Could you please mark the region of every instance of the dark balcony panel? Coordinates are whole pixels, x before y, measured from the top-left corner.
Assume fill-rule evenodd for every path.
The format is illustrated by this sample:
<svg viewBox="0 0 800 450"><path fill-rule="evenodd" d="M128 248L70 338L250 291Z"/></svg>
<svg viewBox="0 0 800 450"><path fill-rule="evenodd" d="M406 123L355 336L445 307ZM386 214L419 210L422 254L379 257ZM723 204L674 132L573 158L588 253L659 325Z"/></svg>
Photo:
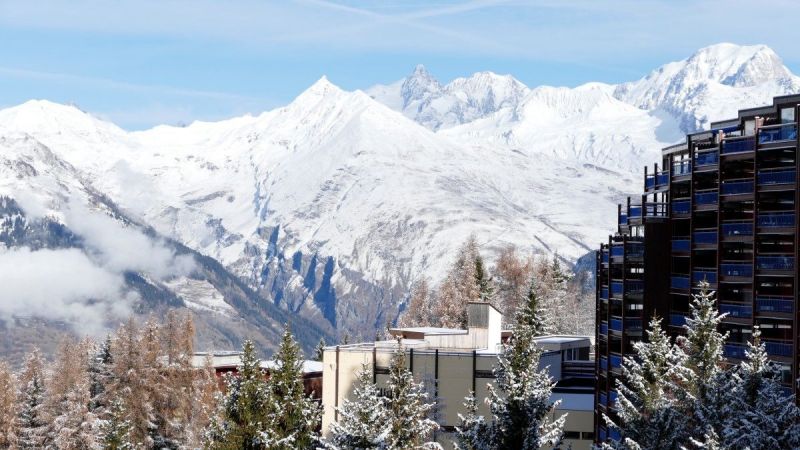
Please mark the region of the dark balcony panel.
<svg viewBox="0 0 800 450"><path fill-rule="evenodd" d="M638 332L642 331L642 320L640 319L627 319L626 317L625 322L625 331Z"/></svg>
<svg viewBox="0 0 800 450"><path fill-rule="evenodd" d="M713 205L718 203L718 194L715 190L711 192L706 192L696 193L694 197L696 205Z"/></svg>
<svg viewBox="0 0 800 450"><path fill-rule="evenodd" d="M704 280L711 284L717 284L717 274L716 270L711 270L705 269L707 270L696 270L692 272L692 278L695 285L700 282Z"/></svg>
<svg viewBox="0 0 800 450"><path fill-rule="evenodd" d="M615 428L611 428L613 429L608 430L608 437L612 440L617 441L621 441L622 437L620 430Z"/></svg>
<svg viewBox="0 0 800 450"><path fill-rule="evenodd" d="M611 292L612 296L619 296L623 295L624 291L623 283L621 282L612 282L611 285Z"/></svg>
<svg viewBox="0 0 800 450"><path fill-rule="evenodd" d="M644 207L644 211L645 217L650 218L667 217L669 216L668 203L650 203L645 203Z"/></svg>
<svg viewBox="0 0 800 450"><path fill-rule="evenodd" d="M672 164L672 172L673 176L682 176L691 174L691 165L690 161L686 160L687 161L676 162Z"/></svg>
<svg viewBox="0 0 800 450"><path fill-rule="evenodd" d="M600 298L605 300L609 299L609 289L606 287L602 287L600 293Z"/></svg>
<svg viewBox="0 0 800 450"><path fill-rule="evenodd" d="M726 313L728 317L739 318L752 318L752 307L748 305L722 304L721 303L719 308L721 313Z"/></svg>
<svg viewBox="0 0 800 450"><path fill-rule="evenodd" d="M693 239L695 244L701 244L712 245L717 243L717 231L703 231L699 232L693 232Z"/></svg>
<svg viewBox="0 0 800 450"><path fill-rule="evenodd" d="M601 262L604 263L608 263L609 261L609 255L608 251L603 251L601 254Z"/></svg>
<svg viewBox="0 0 800 450"><path fill-rule="evenodd" d="M728 223L722 223L722 234L725 236L753 236L753 226L752 222L748 222Z"/></svg>
<svg viewBox="0 0 800 450"><path fill-rule="evenodd" d="M717 152L708 152L704 153L700 153L696 154L695 161L695 166L700 167L717 164L719 159Z"/></svg>
<svg viewBox="0 0 800 450"><path fill-rule="evenodd" d="M681 314L670 314L670 320L669 325L679 327L685 326L687 317L685 315Z"/></svg>
<svg viewBox="0 0 800 450"><path fill-rule="evenodd" d="M681 201L676 201L672 202L672 213L677 215L684 214L688 214L691 212L691 208L690 201L686 200Z"/></svg>
<svg viewBox="0 0 800 450"><path fill-rule="evenodd" d="M720 273L725 276L742 277L753 277L753 269L751 264L747 263L724 263L720 265Z"/></svg>
<svg viewBox="0 0 800 450"><path fill-rule="evenodd" d="M610 253L612 257L619 257L624 256L624 247L621 245L613 245L611 248Z"/></svg>
<svg viewBox="0 0 800 450"><path fill-rule="evenodd" d="M776 297L760 296L756 298L756 308L759 313L765 312L784 313L788 313L790 314L794 312L794 299L791 297Z"/></svg>
<svg viewBox="0 0 800 450"><path fill-rule="evenodd" d="M600 392L598 396L598 403L604 407L608 405L607 397L605 393L604 392Z"/></svg>
<svg viewBox="0 0 800 450"><path fill-rule="evenodd" d="M609 327L612 331L616 331L621 332L623 329L623 323L621 319L614 319L612 318L609 322Z"/></svg>
<svg viewBox="0 0 800 450"><path fill-rule="evenodd" d="M673 239L671 242L671 248L673 252L686 252L690 251L690 240L686 239Z"/></svg>
<svg viewBox="0 0 800 450"><path fill-rule="evenodd" d="M608 370L608 362L606 357L605 356L601 356L600 358L599 365L601 370Z"/></svg>
<svg viewBox="0 0 800 450"><path fill-rule="evenodd" d="M683 289L687 290L690 289L690 281L689 277L679 276L672 276L670 286L675 289Z"/></svg>
<svg viewBox="0 0 800 450"><path fill-rule="evenodd" d="M640 218L642 215L642 207L640 206L630 206L628 214L629 219L630 218Z"/></svg>
<svg viewBox="0 0 800 450"><path fill-rule="evenodd" d="M723 143L721 152L724 154L742 153L743 152L753 151L755 147L755 139L751 137L741 139L726 139Z"/></svg>
<svg viewBox="0 0 800 450"><path fill-rule="evenodd" d="M644 291L644 282L641 280L625 280L625 294L632 295L641 295Z"/></svg>
<svg viewBox="0 0 800 450"><path fill-rule="evenodd" d="M609 393L608 399L610 403L612 406L616 404L618 398L618 394L616 390L610 390Z"/></svg>
<svg viewBox="0 0 800 450"><path fill-rule="evenodd" d="M626 254L628 258L640 258L644 257L644 244L637 242L635 243L628 243L626 247Z"/></svg>
<svg viewBox="0 0 800 450"><path fill-rule="evenodd" d="M759 270L772 270L789 271L794 269L794 257L784 256L758 256L756 259L756 265Z"/></svg>
<svg viewBox="0 0 800 450"><path fill-rule="evenodd" d="M608 333L608 326L607 322L601 322L600 327L600 334L603 335L607 335Z"/></svg>
<svg viewBox="0 0 800 450"><path fill-rule="evenodd" d="M655 175L651 174L647 174L645 178L645 189L651 189L655 187Z"/></svg>
<svg viewBox="0 0 800 450"><path fill-rule="evenodd" d="M608 436L607 432L605 428L601 426L598 430L598 442L605 442L608 437Z"/></svg>
<svg viewBox="0 0 800 450"><path fill-rule="evenodd" d="M618 222L621 225L626 225L628 222L627 215L626 213L622 213L619 215Z"/></svg>
<svg viewBox="0 0 800 450"><path fill-rule="evenodd" d="M797 128L795 124L788 124L786 125L782 125L778 127L760 129L758 138L759 144L764 144L789 140L797 140Z"/></svg>
<svg viewBox="0 0 800 450"><path fill-rule="evenodd" d="M655 183L657 187L665 186L668 185L669 181L669 174L667 171L663 171L656 174L656 179Z"/></svg>
<svg viewBox="0 0 800 450"><path fill-rule="evenodd" d="M781 213L766 213L758 215L758 226L763 227L793 227L795 223L795 216L793 212L783 212Z"/></svg>
<svg viewBox="0 0 800 450"><path fill-rule="evenodd" d="M792 357L793 353L792 345L789 343L778 342L768 341L764 341L765 347L768 355L775 356Z"/></svg>
<svg viewBox="0 0 800 450"><path fill-rule="evenodd" d="M622 364L622 357L617 355L610 355L609 359L610 365L613 368L621 368Z"/></svg>
<svg viewBox="0 0 800 450"><path fill-rule="evenodd" d="M795 183L796 179L796 172L794 168L789 169L771 170L760 170L758 173L758 181L759 185L768 185L791 184Z"/></svg>
<svg viewBox="0 0 800 450"><path fill-rule="evenodd" d="M737 181L733 182L723 182L721 185L721 195L733 195L752 194L754 191L754 186L753 181Z"/></svg>
<svg viewBox="0 0 800 450"><path fill-rule="evenodd" d="M725 344L723 350L724 357L740 359L745 359L745 354L746 346L739 344Z"/></svg>

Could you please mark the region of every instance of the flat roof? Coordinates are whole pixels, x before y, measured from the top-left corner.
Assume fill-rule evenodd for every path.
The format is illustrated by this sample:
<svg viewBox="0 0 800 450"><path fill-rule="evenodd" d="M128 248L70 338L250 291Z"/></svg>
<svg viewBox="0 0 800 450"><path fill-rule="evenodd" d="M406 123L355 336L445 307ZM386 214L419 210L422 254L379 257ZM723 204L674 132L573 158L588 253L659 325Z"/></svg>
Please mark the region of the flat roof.
<svg viewBox="0 0 800 450"><path fill-rule="evenodd" d="M468 334L468 330L449 328L425 327L401 327L397 328L390 328L389 331L392 332L405 332L422 333L426 335L455 335Z"/></svg>
<svg viewBox="0 0 800 450"><path fill-rule="evenodd" d="M534 337L534 341L538 343L545 343L556 344L577 342L585 340L590 342L590 337L586 336L568 335L544 335L546 336Z"/></svg>
<svg viewBox="0 0 800 450"><path fill-rule="evenodd" d="M238 368L241 364L241 352L224 351L226 352L200 353L195 353L192 357L192 366L196 368L201 368L206 366L206 360L210 357L211 366L218 369ZM305 374L324 371L322 362L309 360L303 360L302 372ZM262 370L270 370L277 367L276 361L272 360L261 361L260 366Z"/></svg>

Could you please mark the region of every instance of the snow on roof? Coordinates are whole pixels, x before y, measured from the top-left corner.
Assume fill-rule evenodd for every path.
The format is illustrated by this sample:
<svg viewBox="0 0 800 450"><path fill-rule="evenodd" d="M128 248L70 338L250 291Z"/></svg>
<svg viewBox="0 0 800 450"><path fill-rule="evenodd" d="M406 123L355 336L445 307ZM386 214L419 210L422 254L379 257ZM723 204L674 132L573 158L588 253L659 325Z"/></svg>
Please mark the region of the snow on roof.
<svg viewBox="0 0 800 450"><path fill-rule="evenodd" d="M390 328L390 332L405 332L422 333L426 335L452 335L467 334L468 330L449 328L427 327L404 327L402 328Z"/></svg>
<svg viewBox="0 0 800 450"><path fill-rule="evenodd" d="M587 341L591 339L587 336L565 335L549 335L545 336L535 337L534 341L538 343L549 344L558 344L578 342L586 340Z"/></svg>
<svg viewBox="0 0 800 450"><path fill-rule="evenodd" d="M194 353L192 360L192 366L198 368L205 367L207 358L211 357L211 366L216 369L229 368L235 368L241 365L241 352L236 352L224 351L226 352L200 353ZM324 371L322 362L309 360L303 360L302 372L305 374ZM275 360L268 360L266 361L261 361L260 367L265 370L270 370L277 367Z"/></svg>

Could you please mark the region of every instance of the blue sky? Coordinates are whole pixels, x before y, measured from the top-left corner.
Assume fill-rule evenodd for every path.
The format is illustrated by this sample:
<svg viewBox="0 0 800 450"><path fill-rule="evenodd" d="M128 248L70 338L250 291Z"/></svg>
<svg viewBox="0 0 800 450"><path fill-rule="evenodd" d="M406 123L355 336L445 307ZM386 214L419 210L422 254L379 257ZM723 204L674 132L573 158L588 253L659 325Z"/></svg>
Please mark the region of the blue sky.
<svg viewBox="0 0 800 450"><path fill-rule="evenodd" d="M0 0L0 106L11 106L36 97L75 105L129 129L141 129L158 124L220 119L249 112L256 113L285 104L323 75L347 90L400 80L420 62L442 81L484 70L511 74L530 86L546 84L573 86L590 81L619 82L637 79L664 62L685 58L700 47L720 42L770 45L796 74L800 71L797 19L800 15L800 2L795 1L583 0L506 1L500 0L392 0L371 2L350 0L212 1Z"/></svg>

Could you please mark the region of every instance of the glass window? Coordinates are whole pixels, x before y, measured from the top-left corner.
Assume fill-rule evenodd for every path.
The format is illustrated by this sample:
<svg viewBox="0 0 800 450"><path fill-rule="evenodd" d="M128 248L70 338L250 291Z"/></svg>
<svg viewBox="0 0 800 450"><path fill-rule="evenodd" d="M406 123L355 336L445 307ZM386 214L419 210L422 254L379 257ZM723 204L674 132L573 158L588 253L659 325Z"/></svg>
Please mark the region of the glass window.
<svg viewBox="0 0 800 450"><path fill-rule="evenodd" d="M795 121L795 108L791 107L787 108L782 108L781 111L780 116L781 123L794 123Z"/></svg>
<svg viewBox="0 0 800 450"><path fill-rule="evenodd" d="M755 121L753 120L746 120L744 124L745 136L750 136L755 134Z"/></svg>

